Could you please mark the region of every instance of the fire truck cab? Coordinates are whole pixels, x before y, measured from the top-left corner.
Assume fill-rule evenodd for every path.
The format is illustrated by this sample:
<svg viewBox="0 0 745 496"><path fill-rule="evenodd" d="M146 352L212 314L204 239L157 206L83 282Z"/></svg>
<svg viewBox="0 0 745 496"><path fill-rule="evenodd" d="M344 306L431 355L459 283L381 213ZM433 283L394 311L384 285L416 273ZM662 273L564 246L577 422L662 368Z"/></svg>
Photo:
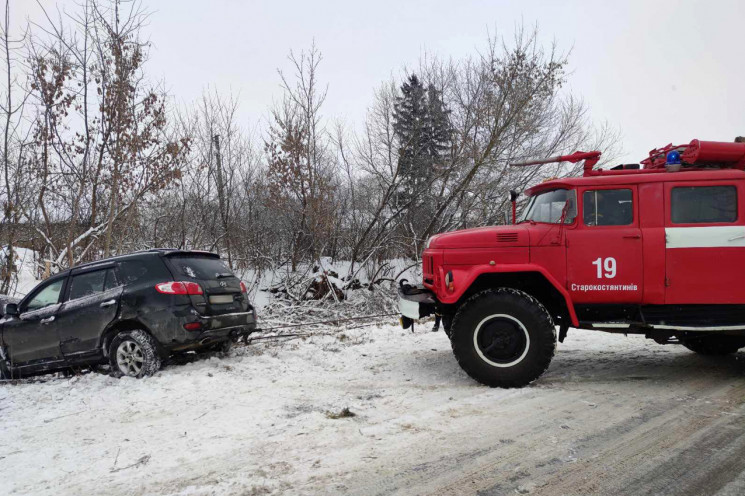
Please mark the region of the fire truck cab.
<svg viewBox="0 0 745 496"><path fill-rule="evenodd" d="M549 180L528 189L522 216L512 225L476 228L440 234L428 239L423 255L423 283L412 287L403 281L398 292L402 326L409 327L414 320L434 314L441 318L458 363L474 379L489 386L522 387L539 377L548 367L558 341L563 341L569 328L643 334L661 344L678 343L700 354L730 354L745 346L745 216L745 140L738 138L734 143L698 141L653 150L641 164L623 165L607 170L595 169L600 152L583 152L519 165L585 160L583 177Z"/></svg>

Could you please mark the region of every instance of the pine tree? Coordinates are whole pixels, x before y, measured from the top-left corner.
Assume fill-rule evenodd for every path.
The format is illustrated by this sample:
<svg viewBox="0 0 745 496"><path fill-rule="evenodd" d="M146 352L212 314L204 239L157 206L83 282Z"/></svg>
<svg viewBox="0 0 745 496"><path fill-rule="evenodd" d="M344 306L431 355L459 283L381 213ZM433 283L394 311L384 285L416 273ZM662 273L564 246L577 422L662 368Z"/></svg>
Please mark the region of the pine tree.
<svg viewBox="0 0 745 496"><path fill-rule="evenodd" d="M441 165L444 154L449 147L451 130L449 116L442 99L441 92L431 85L426 88L416 75L412 74L401 87L401 94L397 99L394 109L394 123L393 128L399 143L399 170L402 177L403 190L400 200L409 201L413 195L422 195L431 181L437 167Z"/></svg>
<svg viewBox="0 0 745 496"><path fill-rule="evenodd" d="M449 110L446 109L440 91L430 84L427 89L426 137L425 140L427 154L433 166L442 166L442 160L450 145L451 140L452 130L449 118Z"/></svg>
<svg viewBox="0 0 745 496"><path fill-rule="evenodd" d="M424 87L416 75L411 75L401 88L401 95L397 99L394 109L394 124L393 128L399 143L399 169L407 195L414 194L426 176L427 102Z"/></svg>

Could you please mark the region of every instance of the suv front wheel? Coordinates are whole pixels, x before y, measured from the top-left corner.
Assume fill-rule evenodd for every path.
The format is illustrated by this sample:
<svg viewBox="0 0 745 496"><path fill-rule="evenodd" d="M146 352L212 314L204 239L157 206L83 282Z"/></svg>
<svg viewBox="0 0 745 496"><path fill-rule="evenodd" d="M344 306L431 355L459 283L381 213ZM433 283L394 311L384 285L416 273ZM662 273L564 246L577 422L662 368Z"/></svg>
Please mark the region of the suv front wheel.
<svg viewBox="0 0 745 496"><path fill-rule="evenodd" d="M452 346L455 357L465 372L475 380L491 387L523 387L539 377L548 367L555 351L556 341L555 329L551 316L542 304L526 293L508 287L483 291L468 299L455 314L452 324Z"/></svg>
<svg viewBox="0 0 745 496"><path fill-rule="evenodd" d="M161 362L154 339L143 330L120 331L111 342L109 349L109 357L112 373L117 376L128 376L139 378L152 375L160 369Z"/></svg>

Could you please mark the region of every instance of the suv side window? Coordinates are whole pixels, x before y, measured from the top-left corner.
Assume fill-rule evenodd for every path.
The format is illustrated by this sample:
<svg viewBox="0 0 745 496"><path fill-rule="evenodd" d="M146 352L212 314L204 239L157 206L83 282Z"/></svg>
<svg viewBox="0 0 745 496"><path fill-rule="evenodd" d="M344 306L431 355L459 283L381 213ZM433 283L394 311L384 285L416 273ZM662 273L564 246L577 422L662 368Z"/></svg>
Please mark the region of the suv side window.
<svg viewBox="0 0 745 496"><path fill-rule="evenodd" d="M111 268L106 270L106 277L103 290L106 291L117 287L121 285L114 269Z"/></svg>
<svg viewBox="0 0 745 496"><path fill-rule="evenodd" d="M38 310L45 307L56 304L59 302L60 293L66 279L62 278L47 285L39 290L28 302L22 310L24 312Z"/></svg>
<svg viewBox="0 0 745 496"><path fill-rule="evenodd" d="M72 300L99 293L116 286L115 284L109 287L108 281L115 278L113 269L105 269L74 275L71 280L71 287L68 299Z"/></svg>
<svg viewBox="0 0 745 496"><path fill-rule="evenodd" d="M631 189L607 189L603 190L588 190L583 193L583 220L585 225L590 226L624 226L633 224L633 195Z"/></svg>
<svg viewBox="0 0 745 496"><path fill-rule="evenodd" d="M735 186L729 185L717 186L673 187L671 193L671 219L673 224L700 223L729 223L737 221L737 190Z"/></svg>

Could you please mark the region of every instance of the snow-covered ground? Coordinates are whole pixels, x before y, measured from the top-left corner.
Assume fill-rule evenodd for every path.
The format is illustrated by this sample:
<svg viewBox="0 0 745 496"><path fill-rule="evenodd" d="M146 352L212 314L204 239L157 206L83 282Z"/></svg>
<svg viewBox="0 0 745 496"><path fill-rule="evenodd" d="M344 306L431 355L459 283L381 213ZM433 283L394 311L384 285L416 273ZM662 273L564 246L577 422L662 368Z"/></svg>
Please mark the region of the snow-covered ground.
<svg viewBox="0 0 745 496"><path fill-rule="evenodd" d="M547 373L532 386L518 390L489 389L472 382L454 362L446 336L419 326L414 334L394 326L384 325L346 330L282 344L255 344L235 349L228 356L169 366L153 377L139 380L95 374L0 386L0 486L5 494L122 494L390 494L524 494L666 494L743 494L745 457L745 362L740 356L706 360L679 347L657 345L642 338L571 330ZM334 418L347 407L355 416Z"/></svg>

